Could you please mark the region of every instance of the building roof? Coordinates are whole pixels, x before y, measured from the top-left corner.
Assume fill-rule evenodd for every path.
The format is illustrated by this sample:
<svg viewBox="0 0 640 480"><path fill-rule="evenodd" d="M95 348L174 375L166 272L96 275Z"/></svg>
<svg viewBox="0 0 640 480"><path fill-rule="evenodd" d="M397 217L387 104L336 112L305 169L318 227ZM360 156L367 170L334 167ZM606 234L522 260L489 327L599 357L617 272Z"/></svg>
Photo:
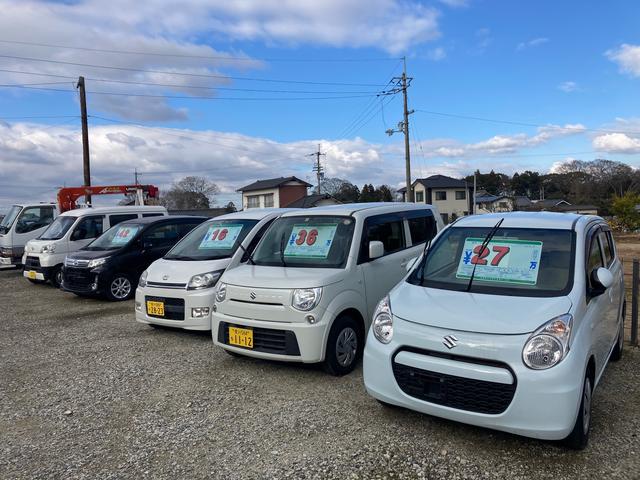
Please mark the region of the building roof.
<svg viewBox="0 0 640 480"><path fill-rule="evenodd" d="M255 182L238 189L237 191L242 192L276 188L286 183L291 182L297 182L302 184L307 187L311 187L312 185L294 176L288 177L280 177L271 179L259 180Z"/></svg>
<svg viewBox="0 0 640 480"><path fill-rule="evenodd" d="M528 197L524 196L516 196L515 199L515 203L516 207L520 207L519 208L528 206L532 204L532 202Z"/></svg>
<svg viewBox="0 0 640 480"><path fill-rule="evenodd" d="M505 195L500 195L498 196L490 194L485 194L487 195L477 195L475 201L477 204L480 203L491 203L503 199L510 198Z"/></svg>
<svg viewBox="0 0 640 480"><path fill-rule="evenodd" d="M466 181L442 175L433 175L428 177L420 179L416 179L414 183L420 183L427 188L466 188L468 185Z"/></svg>
<svg viewBox="0 0 640 480"><path fill-rule="evenodd" d="M287 207L292 208L305 208L316 207L317 203L323 200L333 200L337 204L341 203L329 194L311 194L303 197L287 205Z"/></svg>

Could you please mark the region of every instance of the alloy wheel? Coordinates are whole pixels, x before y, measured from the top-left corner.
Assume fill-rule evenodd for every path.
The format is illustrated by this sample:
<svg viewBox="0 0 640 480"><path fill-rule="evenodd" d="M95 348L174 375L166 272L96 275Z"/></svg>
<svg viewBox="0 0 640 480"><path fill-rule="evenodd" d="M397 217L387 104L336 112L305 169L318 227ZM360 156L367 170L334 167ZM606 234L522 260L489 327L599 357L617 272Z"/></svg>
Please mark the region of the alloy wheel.
<svg viewBox="0 0 640 480"><path fill-rule="evenodd" d="M131 291L131 284L129 280L125 277L116 277L111 283L110 289L112 294L115 299L121 300L127 298Z"/></svg>
<svg viewBox="0 0 640 480"><path fill-rule="evenodd" d="M590 424L591 406L592 392L590 379L587 377L585 380L583 391L583 432L586 433L589 431Z"/></svg>
<svg viewBox="0 0 640 480"><path fill-rule="evenodd" d="M349 366L356 358L358 344L357 335L354 329L350 327L346 327L340 333L336 341L336 355L338 363L343 367Z"/></svg>

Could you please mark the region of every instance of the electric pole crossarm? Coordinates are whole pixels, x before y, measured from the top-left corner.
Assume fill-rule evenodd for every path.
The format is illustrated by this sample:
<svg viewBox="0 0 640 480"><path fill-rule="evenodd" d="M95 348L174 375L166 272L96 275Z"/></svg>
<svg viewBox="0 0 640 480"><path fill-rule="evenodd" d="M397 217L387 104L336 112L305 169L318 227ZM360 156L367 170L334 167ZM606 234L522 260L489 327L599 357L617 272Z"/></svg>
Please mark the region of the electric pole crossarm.
<svg viewBox="0 0 640 480"><path fill-rule="evenodd" d="M316 161L313 167L313 171L316 172L317 180L317 184L318 194L321 194L321 181L323 176L324 168L321 164L320 157L326 155L325 153L321 153L321 146L322 145L318 144L318 151L308 155L311 156L316 156Z"/></svg>

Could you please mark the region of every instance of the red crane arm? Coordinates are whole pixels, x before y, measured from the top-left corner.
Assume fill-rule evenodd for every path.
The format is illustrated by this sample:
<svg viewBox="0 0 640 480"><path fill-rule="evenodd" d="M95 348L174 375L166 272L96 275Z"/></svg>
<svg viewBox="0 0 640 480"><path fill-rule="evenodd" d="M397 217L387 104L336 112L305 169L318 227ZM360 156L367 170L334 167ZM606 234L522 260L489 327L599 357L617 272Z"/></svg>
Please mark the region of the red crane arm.
<svg viewBox="0 0 640 480"><path fill-rule="evenodd" d="M149 198L159 198L159 189L153 185L115 185L111 186L70 187L61 188L57 195L60 213L77 208L76 203L77 199L88 194L93 195L118 194L135 194L138 189L142 189L143 193Z"/></svg>

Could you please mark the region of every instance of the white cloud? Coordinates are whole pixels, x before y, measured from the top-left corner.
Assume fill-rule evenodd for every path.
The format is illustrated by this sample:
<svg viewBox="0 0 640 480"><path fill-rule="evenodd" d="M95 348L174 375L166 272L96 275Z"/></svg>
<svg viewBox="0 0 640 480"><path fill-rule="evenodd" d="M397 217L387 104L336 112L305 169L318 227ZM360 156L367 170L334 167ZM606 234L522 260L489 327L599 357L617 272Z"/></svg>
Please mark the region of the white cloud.
<svg viewBox="0 0 640 480"><path fill-rule="evenodd" d="M558 85L558 89L564 92L569 93L576 91L578 87L577 83L573 81L565 81Z"/></svg>
<svg viewBox="0 0 640 480"><path fill-rule="evenodd" d="M622 72L628 73L636 77L640 77L640 45L623 44L616 49L608 50L605 54L610 60L618 64Z"/></svg>
<svg viewBox="0 0 640 480"><path fill-rule="evenodd" d="M491 44L492 40L491 34L491 30L487 27L478 29L475 33L477 42L476 47L479 53L483 53L486 48Z"/></svg>
<svg viewBox="0 0 640 480"><path fill-rule="evenodd" d="M466 7L470 4L470 0L438 0L442 3L448 6L448 7L457 8Z"/></svg>
<svg viewBox="0 0 640 480"><path fill-rule="evenodd" d="M624 133L607 133L595 137L592 142L594 149L600 151L611 153L630 154L636 154L640 153L640 138L636 138Z"/></svg>
<svg viewBox="0 0 640 480"><path fill-rule="evenodd" d="M431 50L427 53L427 58L428 58L433 61L440 61L446 58L447 55L445 49L442 47L438 47Z"/></svg>
<svg viewBox="0 0 640 480"><path fill-rule="evenodd" d="M530 48L536 47L546 43L550 40L549 39L545 37L538 37L528 41L519 43L516 48L516 50L521 51Z"/></svg>

